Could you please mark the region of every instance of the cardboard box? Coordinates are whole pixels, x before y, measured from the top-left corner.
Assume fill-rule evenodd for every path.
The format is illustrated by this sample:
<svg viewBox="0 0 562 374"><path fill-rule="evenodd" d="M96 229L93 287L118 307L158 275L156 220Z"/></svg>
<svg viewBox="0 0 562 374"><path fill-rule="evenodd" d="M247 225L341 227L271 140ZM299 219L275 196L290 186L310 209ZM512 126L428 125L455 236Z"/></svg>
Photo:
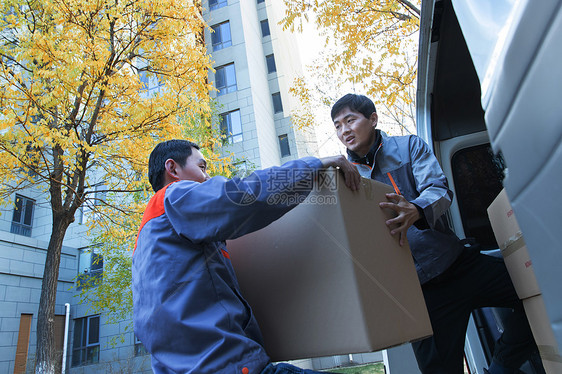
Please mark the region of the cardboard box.
<svg viewBox="0 0 562 374"><path fill-rule="evenodd" d="M507 196L504 189L500 193L488 208L488 213L494 234L499 245L507 268L519 298L523 299L540 294L540 289L533 268L527 247Z"/></svg>
<svg viewBox="0 0 562 374"><path fill-rule="evenodd" d="M507 268L517 293L520 299L528 298L537 295L541 293L532 265L528 250L523 238L522 237L501 251L502 255Z"/></svg>
<svg viewBox="0 0 562 374"><path fill-rule="evenodd" d="M551 326L542 295L538 295L523 300L523 305L537 345L547 374L557 374L562 373L562 357L558 349L557 343Z"/></svg>
<svg viewBox="0 0 562 374"><path fill-rule="evenodd" d="M408 246L399 247L397 239L391 236L385 222L393 213L381 210L378 203L386 200L385 193L393 192L392 187L364 178L360 191L353 192L346 187L341 176L333 170L328 170L320 179L319 186L307 197L306 201L266 228L228 243L229 252L244 296L251 306L262 331L266 350L273 361L375 351L432 335L430 322L410 251Z"/></svg>
<svg viewBox="0 0 562 374"><path fill-rule="evenodd" d="M522 234L509 200L506 193L505 189L502 190L490 205L488 208L488 214L495 237L500 249L503 249L520 238Z"/></svg>

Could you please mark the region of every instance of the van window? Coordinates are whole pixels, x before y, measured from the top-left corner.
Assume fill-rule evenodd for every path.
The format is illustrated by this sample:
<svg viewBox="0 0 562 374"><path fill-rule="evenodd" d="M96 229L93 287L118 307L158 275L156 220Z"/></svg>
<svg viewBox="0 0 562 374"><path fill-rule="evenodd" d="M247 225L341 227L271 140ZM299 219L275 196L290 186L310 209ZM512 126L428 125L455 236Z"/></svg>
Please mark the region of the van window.
<svg viewBox="0 0 562 374"><path fill-rule="evenodd" d="M485 144L462 149L454 154L451 161L456 195L463 225L465 236L475 238L484 250L494 249L498 248L487 214L487 208L502 189L503 172L505 165L501 155L495 156L489 144Z"/></svg>

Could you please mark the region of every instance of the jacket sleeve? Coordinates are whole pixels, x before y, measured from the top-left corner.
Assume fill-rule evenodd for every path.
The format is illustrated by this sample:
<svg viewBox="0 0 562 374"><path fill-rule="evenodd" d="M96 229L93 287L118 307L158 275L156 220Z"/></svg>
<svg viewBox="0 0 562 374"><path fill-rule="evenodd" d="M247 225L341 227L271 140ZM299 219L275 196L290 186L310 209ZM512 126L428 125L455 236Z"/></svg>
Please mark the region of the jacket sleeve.
<svg viewBox="0 0 562 374"><path fill-rule="evenodd" d="M310 157L290 161L281 166L256 171L246 178L234 178L214 177L202 183L187 181L176 182L168 187L164 204L166 214L174 229L178 234L195 243L228 240L262 228L274 221L303 201L312 189L316 173L322 166L320 160ZM283 195L289 199L279 199Z"/></svg>
<svg viewBox="0 0 562 374"><path fill-rule="evenodd" d="M446 211L450 207L454 193L449 189L447 180L436 158L426 143L420 138L416 136L411 136L409 144L412 170L416 186L419 196L410 202L422 209L425 218L430 228L434 228L437 221Z"/></svg>

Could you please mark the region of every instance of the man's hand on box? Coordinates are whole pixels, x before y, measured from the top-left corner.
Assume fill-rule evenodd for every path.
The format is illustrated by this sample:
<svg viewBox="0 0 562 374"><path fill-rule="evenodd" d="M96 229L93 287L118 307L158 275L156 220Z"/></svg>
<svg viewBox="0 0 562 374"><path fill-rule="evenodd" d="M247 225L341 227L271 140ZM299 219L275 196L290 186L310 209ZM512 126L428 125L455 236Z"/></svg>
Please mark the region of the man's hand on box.
<svg viewBox="0 0 562 374"><path fill-rule="evenodd" d="M420 218L419 212L416 206L408 201L401 195L393 193L387 193L386 197L390 202L382 202L379 204L381 208L388 208L393 210L398 214L395 218L387 220L386 224L389 228L391 235L399 235L399 243L402 247L406 241L407 230Z"/></svg>
<svg viewBox="0 0 562 374"><path fill-rule="evenodd" d="M360 185L361 181L361 177L356 167L351 163L343 156L339 155L340 156L335 156L325 157L320 159L324 167L333 167L338 168L344 177L346 186L353 191L359 190Z"/></svg>

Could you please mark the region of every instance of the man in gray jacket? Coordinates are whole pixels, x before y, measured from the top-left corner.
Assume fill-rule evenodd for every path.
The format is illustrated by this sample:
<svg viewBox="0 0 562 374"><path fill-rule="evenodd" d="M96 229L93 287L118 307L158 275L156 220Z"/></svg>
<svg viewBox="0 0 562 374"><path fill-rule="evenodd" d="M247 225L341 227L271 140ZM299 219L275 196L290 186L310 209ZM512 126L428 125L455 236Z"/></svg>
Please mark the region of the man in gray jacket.
<svg viewBox="0 0 562 374"><path fill-rule="evenodd" d="M380 207L394 209L398 217L387 221L391 234L399 236L401 245L408 240L424 295L432 324L434 336L413 344L419 368L424 373L439 373L448 374L463 373L463 354L466 329L471 311L476 308L495 306L515 309L506 325L505 331L496 344L493 362L489 369L489 373L517 373L518 369L536 348L521 302L517 296L502 259L480 254L478 250L465 246L447 225L444 214L451 204L453 194L438 162L425 142L417 136L390 137L376 128L378 117L373 102L365 96L348 94L336 102L332 108L331 115L339 139L346 146L349 160L356 164L363 177L371 178L393 186L396 193L386 194L388 201L380 203Z"/></svg>

